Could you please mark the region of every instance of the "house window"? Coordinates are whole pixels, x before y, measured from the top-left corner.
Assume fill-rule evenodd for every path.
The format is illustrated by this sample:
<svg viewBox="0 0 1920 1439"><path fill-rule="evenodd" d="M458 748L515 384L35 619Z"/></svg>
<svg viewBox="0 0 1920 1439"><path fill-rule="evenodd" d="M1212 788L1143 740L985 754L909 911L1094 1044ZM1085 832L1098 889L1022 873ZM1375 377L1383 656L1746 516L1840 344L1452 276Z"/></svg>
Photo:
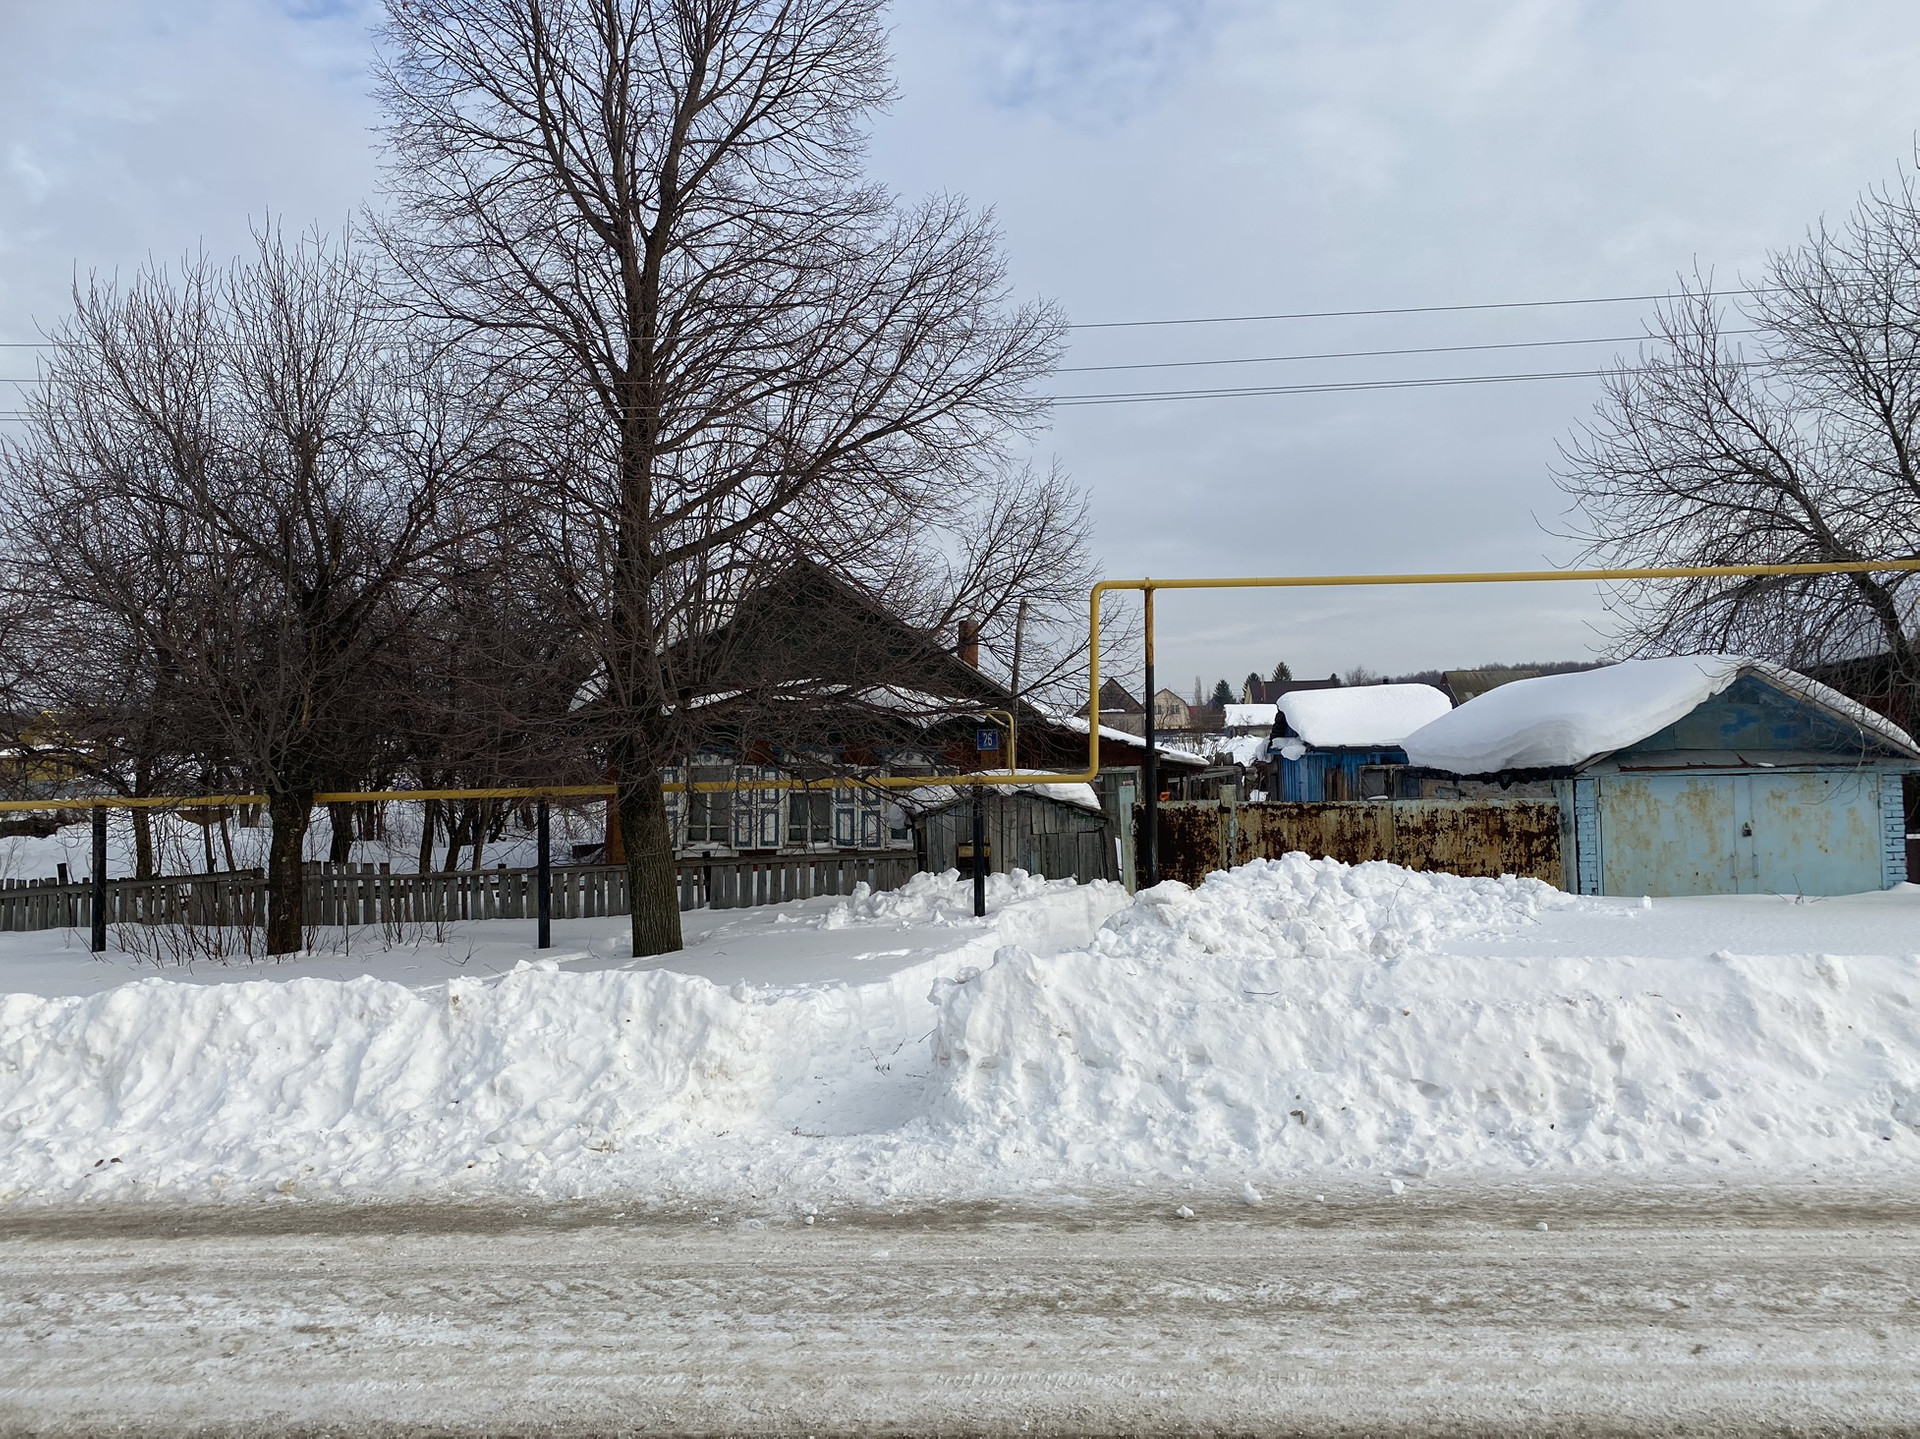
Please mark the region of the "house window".
<svg viewBox="0 0 1920 1439"><path fill-rule="evenodd" d="M687 845L731 846L734 796L730 791L696 791L688 795ZM693 782L733 782L733 772L731 766L695 765L690 771Z"/></svg>
<svg viewBox="0 0 1920 1439"><path fill-rule="evenodd" d="M789 795L789 816L787 842L791 845L808 846L832 843L833 836L833 790L829 788L794 790Z"/></svg>

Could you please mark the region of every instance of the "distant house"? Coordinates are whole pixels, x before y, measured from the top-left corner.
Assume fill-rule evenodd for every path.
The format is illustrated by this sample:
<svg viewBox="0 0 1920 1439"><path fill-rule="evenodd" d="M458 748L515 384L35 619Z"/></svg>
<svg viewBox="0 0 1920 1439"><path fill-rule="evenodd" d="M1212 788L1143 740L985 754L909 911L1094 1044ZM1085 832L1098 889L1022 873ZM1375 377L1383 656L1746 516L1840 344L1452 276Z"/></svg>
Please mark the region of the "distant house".
<svg viewBox="0 0 1920 1439"><path fill-rule="evenodd" d="M1514 667L1489 667L1480 669L1444 671L1444 685L1456 707L1502 685L1520 680L1541 677L1542 671L1536 668Z"/></svg>
<svg viewBox="0 0 1920 1439"><path fill-rule="evenodd" d="M935 777L1006 766L1006 748L982 753L977 737L998 734L1005 714L1018 715L1018 761L1024 768L1080 771L1087 761L1086 721L1055 717L1018 698L980 666L978 630L962 625L957 643L907 622L874 595L818 564L802 560L741 601L731 621L700 641L708 654L672 653L681 668L699 679L686 701L702 715L703 742L680 764L662 769L663 780L728 787L668 793L664 801L675 850L683 859L851 851L913 851L916 790L887 789L864 781L881 777ZM610 805L604 853L611 862L625 858L619 828ZM582 686L575 710L586 712L599 701L605 680L597 675ZM790 788L797 779L817 787Z"/></svg>
<svg viewBox="0 0 1920 1439"><path fill-rule="evenodd" d="M1145 735L1145 708L1119 681L1110 679L1102 683L1099 693L1099 705L1101 725L1136 735ZM1089 707L1083 704L1076 713L1085 719Z"/></svg>
<svg viewBox="0 0 1920 1439"><path fill-rule="evenodd" d="M1585 671L1602 667L1600 663L1567 662L1541 666L1493 666L1476 669L1444 671L1443 685L1456 707L1497 687L1520 680L1550 675Z"/></svg>
<svg viewBox="0 0 1920 1439"><path fill-rule="evenodd" d="M1153 695L1153 714L1155 730L1160 732L1179 731L1183 732L1192 728L1193 707L1172 690L1163 688Z"/></svg>
<svg viewBox="0 0 1920 1439"><path fill-rule="evenodd" d="M1243 685L1241 702L1245 704L1276 704L1283 694L1296 690L1336 688L1342 684L1338 676L1330 676L1324 680L1264 680L1252 679Z"/></svg>
<svg viewBox="0 0 1920 1439"><path fill-rule="evenodd" d="M1272 800L1309 802L1394 797L1399 791L1396 781L1408 758L1401 745L1407 735L1450 710L1446 695L1433 686L1418 683L1292 689L1280 698L1269 744L1267 790Z"/></svg>
<svg viewBox="0 0 1920 1439"><path fill-rule="evenodd" d="M1560 807L1562 865L1568 890L1595 895L1692 895L1725 893L1844 894L1888 887L1907 879L1903 778L1920 768L1920 750L1904 729L1826 686L1783 667L1740 657L1707 655L1633 661L1582 672L1523 679L1489 690L1405 737L1408 761L1429 771L1510 781L1546 778Z"/></svg>

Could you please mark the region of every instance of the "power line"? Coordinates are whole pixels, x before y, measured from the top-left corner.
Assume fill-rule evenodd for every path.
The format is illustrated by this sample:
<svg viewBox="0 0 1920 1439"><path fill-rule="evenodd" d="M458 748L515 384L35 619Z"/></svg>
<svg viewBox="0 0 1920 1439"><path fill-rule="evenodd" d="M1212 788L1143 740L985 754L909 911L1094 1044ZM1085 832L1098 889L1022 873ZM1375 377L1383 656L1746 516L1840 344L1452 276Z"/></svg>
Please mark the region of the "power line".
<svg viewBox="0 0 1920 1439"><path fill-rule="evenodd" d="M1611 336L1568 339L1309 353L1233 358L1060 367L1055 373L1090 373L1112 371L1198 367L1359 358L1393 357L1635 342L1660 338L1643 333L1638 335ZM1733 336L1755 334L1755 330L1732 330L1719 333Z"/></svg>
<svg viewBox="0 0 1920 1439"><path fill-rule="evenodd" d="M1399 357L1525 349L1658 341L1659 336L1645 334L1606 336L1546 340L1357 350L1173 361L1133 362L1115 364L1059 367L1054 374L1068 374L1352 359ZM42 377L0 378L0 382L21 385L45 383ZM1744 336L1760 333L1752 329L1719 331L1722 336Z"/></svg>
<svg viewBox="0 0 1920 1439"><path fill-rule="evenodd" d="M1452 387L1471 385L1600 378L1618 373L1610 368L1549 372L1525 372L1493 375L1429 377L1393 380L1328 382L1273 386L1222 387L1186 390L1120 392L1046 396L1042 398L1060 407L1251 397ZM23 419L29 415L25 410L0 411L0 419Z"/></svg>
<svg viewBox="0 0 1920 1439"><path fill-rule="evenodd" d="M1067 329L1084 330L1219 324L1482 311L1493 311L1656 301L1674 298L1670 292L1649 294L1583 297L1547 300L1415 306L1140 320L1069 323ZM1712 292L1715 296L1753 295L1770 292L1772 287L1721 290Z"/></svg>
<svg viewBox="0 0 1920 1439"><path fill-rule="evenodd" d="M1592 296L1510 302L1488 302L1215 316L1181 317L1099 322L1069 322L1067 330L1091 330L1290 321L1297 320L1517 310L1657 301L1675 298L1670 292L1626 295ZM0 342L0 349L39 349L58 348L73 342L43 340L35 342ZM1769 293L1776 287L1751 287L1712 291L1714 297L1746 296Z"/></svg>
<svg viewBox="0 0 1920 1439"><path fill-rule="evenodd" d="M1553 372L1528 372L1498 375L1435 377L1400 380L1362 381L1144 392L1123 392L1047 397L1056 405L1066 407L1085 405L1147 402L1444 387L1595 378L1617 373L1609 368Z"/></svg>

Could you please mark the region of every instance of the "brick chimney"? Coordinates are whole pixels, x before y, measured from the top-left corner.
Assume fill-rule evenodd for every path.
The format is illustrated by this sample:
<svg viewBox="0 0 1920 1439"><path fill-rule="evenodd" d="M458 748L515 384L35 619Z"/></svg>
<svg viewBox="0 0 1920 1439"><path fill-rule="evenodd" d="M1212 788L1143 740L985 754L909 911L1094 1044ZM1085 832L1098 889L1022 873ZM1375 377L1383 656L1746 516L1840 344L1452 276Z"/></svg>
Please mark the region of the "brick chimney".
<svg viewBox="0 0 1920 1439"><path fill-rule="evenodd" d="M958 629L958 639L957 654L962 662L978 670L979 665L980 635L981 626L978 620L961 620Z"/></svg>

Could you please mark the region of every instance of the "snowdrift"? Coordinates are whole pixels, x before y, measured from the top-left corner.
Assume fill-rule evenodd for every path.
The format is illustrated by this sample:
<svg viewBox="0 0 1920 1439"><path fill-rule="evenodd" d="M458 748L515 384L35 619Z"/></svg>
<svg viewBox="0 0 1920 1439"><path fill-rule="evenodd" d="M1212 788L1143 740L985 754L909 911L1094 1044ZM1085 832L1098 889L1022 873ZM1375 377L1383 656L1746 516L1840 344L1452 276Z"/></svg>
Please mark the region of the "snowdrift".
<svg viewBox="0 0 1920 1439"><path fill-rule="evenodd" d="M661 970L566 973L547 965L422 991L374 980L190 985L148 980L85 999L0 996L0 1196L12 1201L137 1195L510 1193L791 1201L979 1196L1053 1185L1322 1182L1332 1177L1700 1172L1772 1175L1909 1167L1920 1154L1920 957L1822 955L1609 961L1474 956L1473 936L1522 932L1550 909L1587 905L1529 879L1473 880L1291 857L1126 898L1116 887L997 879L990 924L967 917L967 886L951 875L847 903L831 921L853 930L905 912L953 917L955 949L877 984L729 988Z"/></svg>

